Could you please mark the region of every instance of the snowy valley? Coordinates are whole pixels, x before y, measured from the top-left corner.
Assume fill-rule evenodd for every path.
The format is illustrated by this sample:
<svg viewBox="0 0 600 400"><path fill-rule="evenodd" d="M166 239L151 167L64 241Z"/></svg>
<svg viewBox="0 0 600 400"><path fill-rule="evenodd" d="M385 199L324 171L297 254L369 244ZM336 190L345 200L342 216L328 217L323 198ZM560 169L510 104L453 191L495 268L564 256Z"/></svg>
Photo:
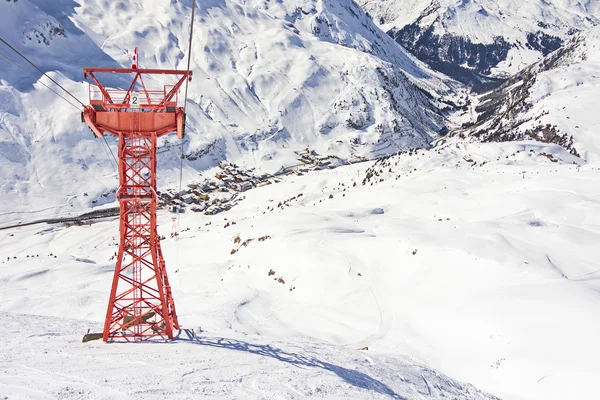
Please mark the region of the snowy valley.
<svg viewBox="0 0 600 400"><path fill-rule="evenodd" d="M530 139L560 144L586 161L597 161L600 154L598 135L600 120L591 110L600 86L600 26L587 32L578 35L568 42L560 49L512 77L499 88L476 97L470 107L458 117L457 122L462 118L462 125L453 133L462 136L471 136L483 141L503 141L521 139Z"/></svg>
<svg viewBox="0 0 600 400"><path fill-rule="evenodd" d="M191 60L194 77L189 86L186 139L161 138L158 151L158 230L181 326L173 342L127 344L81 341L84 333L102 331L119 242L115 138L96 139L82 122L78 102L71 106L41 83L64 93L0 42L0 336L0 399L432 399L497 400L595 399L600 323L594 317L600 305L599 264L594 251L600 241L600 119L593 110L600 83L600 9L597 2L578 0L543 1L349 0L202 0L197 3ZM89 89L83 78L83 66L128 67L137 46L141 68L186 68L192 1L13 0L0 3L0 35L85 104ZM493 82L492 90L470 90L473 84ZM168 80L155 77L145 83L159 88ZM108 81L117 88L125 83L114 76ZM179 194L180 164L184 193Z"/></svg>
<svg viewBox="0 0 600 400"><path fill-rule="evenodd" d="M471 85L490 81L490 78L507 78L559 48L577 33L584 32L600 24L600 2L587 0L556 0L550 2L543 0L357 0L382 28L421 60L427 63L433 68Z"/></svg>
<svg viewBox="0 0 600 400"><path fill-rule="evenodd" d="M376 27L352 1L324 2L309 0L286 6L279 2L267 10L254 4L212 0L199 3L192 55L194 78L190 86L187 139L183 150L190 159L184 174L191 176L225 158L273 173L297 158L295 152L310 147L323 154L332 154L348 158L357 155L372 158L408 147L424 147L443 130L446 123L438 110L452 107L443 102L457 85L451 80L428 70ZM130 64L133 48L139 48L141 66L148 68L186 68L184 57L191 2L170 4L160 1L147 1L143 3L87 1L76 7L72 1L20 0L1 4L3 17L7 21L2 30L3 37L23 50L24 54L80 99L87 99L87 84L83 83L82 67L93 65L113 66ZM46 205L61 202L64 214L107 201L103 196L116 188L109 154L81 122L79 112L0 57L0 93L4 105L0 119L2 166L2 192L11 197L10 208L3 202L0 219L15 220L14 215L30 215L32 210L40 211L29 219L43 215ZM174 151L161 157L163 184L173 184L179 177L179 146L175 140ZM47 42L30 38L47 26L61 27L65 35L45 35ZM79 184L91 176L98 182L82 191ZM70 179L65 183L66 165ZM90 197L82 198L81 192L88 192Z"/></svg>

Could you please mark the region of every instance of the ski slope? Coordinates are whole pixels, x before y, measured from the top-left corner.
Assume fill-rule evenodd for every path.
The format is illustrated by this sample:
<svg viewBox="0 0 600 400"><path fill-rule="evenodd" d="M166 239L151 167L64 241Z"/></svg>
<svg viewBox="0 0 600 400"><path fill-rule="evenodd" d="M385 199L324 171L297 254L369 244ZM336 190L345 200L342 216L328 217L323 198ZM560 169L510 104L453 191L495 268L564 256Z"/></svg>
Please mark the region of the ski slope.
<svg viewBox="0 0 600 400"><path fill-rule="evenodd" d="M450 141L433 149L306 175L285 177L284 182L244 193L247 198L231 211L215 216L184 214L180 222L180 237L161 241L181 325L196 332L197 339L190 341L185 332L176 343L133 345L79 343L88 328L98 332L102 326L112 273L118 223L115 219L79 227L40 225L0 231L0 335L0 391L12 398L184 398L387 399L490 398L515 399L595 399L600 323L595 316L600 304L596 250L600 237L599 164L586 164L557 146L532 142L465 144ZM171 213L159 213L159 233L170 237ZM231 255L235 236L253 240Z"/></svg>
<svg viewBox="0 0 600 400"><path fill-rule="evenodd" d="M84 398L433 399L595 399L600 326L595 317L600 302L596 248L600 238L599 173L596 119L590 110L597 72L597 27L558 67L534 75L523 118L555 124L575 137L580 159L558 146L529 142L479 144L439 138L438 132L447 122L438 111L465 100L460 85L428 69L382 32L351 0L299 0L276 2L260 0L205 0L198 9L192 56L193 71L184 182L194 182L215 174L214 166L223 158L268 173L298 162L295 152L309 147L324 155L375 157L437 142L435 148L301 176L292 175L277 184L243 193L246 198L232 210L217 216L182 215L177 238L162 242L182 331L174 343L123 345L80 342L84 332L102 329L118 238L118 220L109 218L87 226L33 225L0 230L0 395L10 399ZM76 214L94 207L113 206L117 179L108 154L79 121L79 113L42 86L0 57L0 223L5 224ZM88 95L80 73L83 66L127 66L134 47L139 47L142 67L184 68L191 2L107 2L96 0L21 0L0 3L0 33L83 101ZM435 32L467 37L475 43L487 43L499 35L517 43L532 29L531 15L553 22L543 31L566 39L572 26L593 27L598 10L595 2L565 1L506 3L508 21L498 22L499 9L489 1L442 2L447 8ZM164 140L159 151L159 190L178 187L179 142ZM511 72L538 56L517 46L517 53L497 73ZM169 238L172 214L161 210L159 233ZM476 103L457 122L476 122ZM248 246L235 246L238 235Z"/></svg>
<svg viewBox="0 0 600 400"><path fill-rule="evenodd" d="M86 328L86 323L68 320L15 314L0 314L3 321L0 333L11 337L25 329L28 341L19 343L11 342L0 345L4 359L11 363L6 367L0 366L0 391L10 399L32 399L53 397L63 399L188 399L192 398L237 399L285 398L370 399L443 398L491 400L495 398L404 358L373 355L313 340L290 342L236 334L225 337L205 335L195 336L190 332L184 332L170 344L144 344L129 346L111 346L100 343L81 343L81 330ZM43 344L44 351L41 357L32 342ZM26 360L36 359L34 366ZM130 373L133 365L136 372Z"/></svg>

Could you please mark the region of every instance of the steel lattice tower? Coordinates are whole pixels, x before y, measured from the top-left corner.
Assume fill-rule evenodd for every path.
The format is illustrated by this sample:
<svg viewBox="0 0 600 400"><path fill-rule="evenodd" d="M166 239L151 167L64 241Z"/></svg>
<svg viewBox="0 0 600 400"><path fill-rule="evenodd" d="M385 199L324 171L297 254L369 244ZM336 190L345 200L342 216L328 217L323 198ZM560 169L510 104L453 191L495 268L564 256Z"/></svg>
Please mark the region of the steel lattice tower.
<svg viewBox="0 0 600 400"><path fill-rule="evenodd" d="M119 185L117 196L120 207L120 235L118 257L113 279L103 333L103 341L122 339L129 341L139 341L157 337L173 339L173 330L180 329L157 230L156 155L158 137L174 132L183 139L185 126L185 109L177 105L178 92L184 82L192 77L191 71L138 69L135 61L131 69L84 68L85 80L90 79L90 105L86 106L82 114L83 121L87 123L96 137L103 137L105 132L118 137L119 145L118 157ZM96 77L101 73L118 74L134 78L127 90L107 89ZM142 75L169 75L177 78L177 82L160 90L147 90Z"/></svg>

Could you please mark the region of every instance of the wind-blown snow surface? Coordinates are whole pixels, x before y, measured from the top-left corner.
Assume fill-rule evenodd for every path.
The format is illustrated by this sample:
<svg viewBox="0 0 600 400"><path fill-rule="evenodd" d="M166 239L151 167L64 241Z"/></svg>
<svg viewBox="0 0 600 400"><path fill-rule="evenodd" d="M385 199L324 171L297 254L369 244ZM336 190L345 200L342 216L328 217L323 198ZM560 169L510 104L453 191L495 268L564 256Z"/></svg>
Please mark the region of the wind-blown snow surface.
<svg viewBox="0 0 600 400"><path fill-rule="evenodd" d="M83 227L35 226L11 229L0 233L0 350L0 391L23 396L126 396L156 398L187 393L209 394L217 398L408 398L485 398L471 387L445 378L469 383L502 399L589 399L596 398L600 333L597 243L600 239L600 164L575 165L579 161L558 146L530 142L459 145L450 142L431 151L336 169L287 178L282 183L246 192L246 201L220 216L182 215L179 238L162 241L180 322L198 333L199 342L150 345L79 344L85 329L101 330L112 273L117 219ZM238 233L243 240L271 236L266 242L254 240L232 255L233 239ZM160 213L159 233L169 236L172 215ZM554 163L541 153L553 154Z"/></svg>
<svg viewBox="0 0 600 400"><path fill-rule="evenodd" d="M198 3L191 63L194 75L189 91L186 154L196 161L186 162L186 178L224 158L274 171L293 159L294 151L310 146L321 153L348 156L354 151L366 156L391 153L405 147L426 147L445 123L435 111L439 98L448 92L450 81L431 72L388 37L350 0L336 1L309 0L271 4L259 1L242 3L229 0L207 0ZM85 103L88 95L81 71L83 66L129 66L133 47L139 47L141 67L186 68L191 2L70 0L20 0L16 2L0 2L0 34ZM63 214L114 199L110 192L116 185L111 159L100 140L96 140L81 122L79 112L4 59L0 58L0 185L2 219L15 220L20 212L42 211L50 206L60 206ZM174 151L161 154L161 182L178 182L178 145ZM40 74L2 45L0 51L18 62L36 77ZM114 86L125 84L109 76L108 83ZM353 150L350 141L357 138L361 149ZM173 82L146 80L148 86Z"/></svg>
<svg viewBox="0 0 600 400"><path fill-rule="evenodd" d="M62 399L273 399L325 398L330 399L442 399L446 398L492 400L497 399L479 391L470 385L460 383L410 360L382 355L372 355L313 340L292 342L237 334L221 337L207 335L195 336L190 331L181 333L174 343L157 345L109 346L102 343L81 343L81 331L86 329L87 323L44 317L0 313L3 323L0 330L4 337L22 337L20 332L27 331L26 340L18 343L4 341L1 345L3 360L0 366L0 392L7 395L6 399L36 399L51 396ZM43 345L43 355L39 355L40 349L31 342ZM36 360L34 365L27 359Z"/></svg>
<svg viewBox="0 0 600 400"><path fill-rule="evenodd" d="M399 30L412 24L423 31L414 39L433 32L440 40L430 52L439 54L440 59L452 62L453 54L445 54L453 38L460 38L465 41L461 45L466 52L463 57L465 61L472 56L469 67L481 68L479 57L486 57L485 51L478 55L476 50L471 51L468 47L479 44L490 45L487 52L502 52L500 63L493 61L489 66L493 75L513 74L540 59L556 40L566 40L575 32L590 29L600 23L600 2L585 0L554 0L550 2L543 0L359 0L358 2L384 30Z"/></svg>

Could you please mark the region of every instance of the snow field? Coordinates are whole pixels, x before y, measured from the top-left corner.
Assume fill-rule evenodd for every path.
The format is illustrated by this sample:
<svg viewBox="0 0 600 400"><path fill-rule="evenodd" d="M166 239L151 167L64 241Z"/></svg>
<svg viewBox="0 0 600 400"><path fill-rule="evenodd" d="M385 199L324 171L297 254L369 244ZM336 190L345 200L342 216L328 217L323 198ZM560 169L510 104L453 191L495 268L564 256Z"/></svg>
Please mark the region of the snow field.
<svg viewBox="0 0 600 400"><path fill-rule="evenodd" d="M432 150L385 160L287 178L284 182L244 193L248 197L232 211L213 217L183 214L180 224L180 237L162 242L180 322L188 329L195 329L200 338L226 338L287 349L339 366L367 373L366 390L356 387L357 376L346 379L331 368L309 366L299 372L308 383L296 392L274 385L278 373L288 376L287 368L270 357L249 374L259 382L257 392L236 392L249 390L244 382L231 383L225 372L218 376L201 370L184 382L181 391L212 390L205 376L219 387L221 398L273 394L282 398L437 398L438 392L410 391L419 379L401 380L395 371L420 363L504 399L594 398L595 359L600 352L595 340L600 329L593 316L598 304L595 249L599 234L598 164L576 165L577 159L557 147L528 142L480 145L448 143ZM4 320L15 320L40 328L29 314L42 315L58 328L53 331L78 341L87 328L101 329L112 272L113 237L118 233L116 219L85 227L35 226L3 231L0 241L1 273L0 309ZM185 350L160 357L168 363L165 376L180 376L180 363L193 369L205 361L206 347L185 345ZM89 348L123 358L132 351L140 357L153 357L130 346L94 344L64 351L84 357ZM244 354L216 355L215 367L228 371ZM169 236L172 215L161 212L159 233ZM255 239L231 255L237 234L242 240ZM461 385L463 398L477 398L476 392ZM380 175L361 185L369 167ZM351 368L352 357L375 360ZM121 373L110 371L108 377L122 383ZM553 163L541 153L552 153L559 162ZM40 391L53 394L57 390L37 387ZM386 385L393 392L388 392L370 378ZM27 260L27 253L41 256ZM6 256L19 257L6 263ZM44 349L45 342L31 349ZM474 168L465 158L478 163Z"/></svg>

